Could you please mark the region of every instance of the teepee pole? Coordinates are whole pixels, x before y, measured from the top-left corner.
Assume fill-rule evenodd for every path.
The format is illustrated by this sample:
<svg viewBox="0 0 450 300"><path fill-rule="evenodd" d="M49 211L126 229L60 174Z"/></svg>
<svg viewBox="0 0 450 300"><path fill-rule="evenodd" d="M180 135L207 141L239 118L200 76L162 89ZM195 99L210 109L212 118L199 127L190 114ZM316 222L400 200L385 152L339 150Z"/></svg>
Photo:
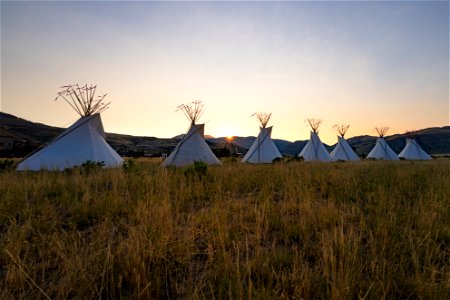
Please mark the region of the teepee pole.
<svg viewBox="0 0 450 300"><path fill-rule="evenodd" d="M100 113L109 107L110 102L106 103L102 103L107 94L100 96L95 99L96 86L94 85L89 86L86 84L80 87L79 84L74 84L61 87L62 91L58 92L55 100L62 98L82 117Z"/></svg>

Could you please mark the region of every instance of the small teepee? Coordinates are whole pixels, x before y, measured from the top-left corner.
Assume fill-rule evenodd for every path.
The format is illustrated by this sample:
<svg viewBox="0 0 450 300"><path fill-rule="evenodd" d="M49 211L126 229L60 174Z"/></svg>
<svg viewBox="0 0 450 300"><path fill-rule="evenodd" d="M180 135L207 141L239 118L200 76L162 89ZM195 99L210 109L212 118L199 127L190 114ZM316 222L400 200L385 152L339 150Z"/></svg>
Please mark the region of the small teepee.
<svg viewBox="0 0 450 300"><path fill-rule="evenodd" d="M403 159L410 160L432 160L432 158L428 153L424 151L416 141L414 138L413 132L409 131L411 132L407 132L406 146L405 147L400 153L398 156Z"/></svg>
<svg viewBox="0 0 450 300"><path fill-rule="evenodd" d="M344 137L349 127L349 125L335 125L334 127L336 128L339 134L337 143L330 155L331 156L333 161L358 161L359 159L358 155L355 152L350 146Z"/></svg>
<svg viewBox="0 0 450 300"><path fill-rule="evenodd" d="M272 127L266 127L271 117L271 113L261 112L263 113L256 113L252 115L257 117L261 124L260 131L258 136L253 143L248 151L243 158L242 162L257 164L266 163L271 163L277 158L282 158L282 156L275 144L271 138Z"/></svg>
<svg viewBox="0 0 450 300"><path fill-rule="evenodd" d="M302 157L306 161L317 161L328 162L332 160L330 155L322 143L318 135L318 129L322 121L323 120L317 119L307 119L307 121L310 126L312 130L310 135L310 139L298 155L298 157Z"/></svg>
<svg viewBox="0 0 450 300"><path fill-rule="evenodd" d="M182 111L191 122L188 132L185 134L180 142L168 157L163 161L162 166L176 166L178 167L192 164L197 161L200 161L210 165L220 165L221 163L219 159L214 154L204 139L204 124L196 124L196 121L200 118L204 111L204 105L199 101L194 101L189 105L180 105L177 109L177 111Z"/></svg>
<svg viewBox="0 0 450 300"><path fill-rule="evenodd" d="M45 147L38 151L33 153L27 157L18 165L17 170L21 171L26 170L35 171L43 169L52 170L62 170L76 166L80 166L87 161L103 163L106 168L120 167L124 160L106 143L105 134L100 115L101 112L108 108L109 103L103 103L103 100L106 95L95 97L96 86L89 86L69 85L63 87L55 100L62 98L82 117L52 141Z"/></svg>
<svg viewBox="0 0 450 300"><path fill-rule="evenodd" d="M384 138L384 137L387 132L389 128L390 127L385 127L381 126L375 128L379 135L379 136L374 147L367 156L367 158L377 159L384 160L399 160L398 156L397 155L390 147L386 142Z"/></svg>

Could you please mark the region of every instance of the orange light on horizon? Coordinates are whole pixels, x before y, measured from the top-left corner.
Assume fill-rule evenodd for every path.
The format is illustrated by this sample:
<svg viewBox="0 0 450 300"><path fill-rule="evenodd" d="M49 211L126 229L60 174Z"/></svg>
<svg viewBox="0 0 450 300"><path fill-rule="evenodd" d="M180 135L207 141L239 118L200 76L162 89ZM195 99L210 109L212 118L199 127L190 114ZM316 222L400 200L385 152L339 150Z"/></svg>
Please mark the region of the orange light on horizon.
<svg viewBox="0 0 450 300"><path fill-rule="evenodd" d="M210 128L211 131L213 136L218 137L225 137L227 141L231 141L237 136L239 136L240 128L237 127L235 123L222 123L214 128Z"/></svg>

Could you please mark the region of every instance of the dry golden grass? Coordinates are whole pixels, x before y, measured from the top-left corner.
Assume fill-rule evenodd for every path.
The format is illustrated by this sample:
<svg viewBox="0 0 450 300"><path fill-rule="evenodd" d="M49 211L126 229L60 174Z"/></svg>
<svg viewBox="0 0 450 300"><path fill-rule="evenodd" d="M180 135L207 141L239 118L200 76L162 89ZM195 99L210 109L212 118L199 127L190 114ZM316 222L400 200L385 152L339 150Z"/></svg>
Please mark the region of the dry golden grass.
<svg viewBox="0 0 450 300"><path fill-rule="evenodd" d="M450 292L450 161L440 160L429 162L372 162L320 164L296 162L270 165L245 165L228 160L222 167L209 167L205 173L194 169L166 169L159 167L156 160L141 159L126 169L106 170L99 169L57 172L20 173L8 170L0 174L0 299L80 299L103 298L155 299L159 298L214 299L358 299L408 298L449 299Z"/></svg>

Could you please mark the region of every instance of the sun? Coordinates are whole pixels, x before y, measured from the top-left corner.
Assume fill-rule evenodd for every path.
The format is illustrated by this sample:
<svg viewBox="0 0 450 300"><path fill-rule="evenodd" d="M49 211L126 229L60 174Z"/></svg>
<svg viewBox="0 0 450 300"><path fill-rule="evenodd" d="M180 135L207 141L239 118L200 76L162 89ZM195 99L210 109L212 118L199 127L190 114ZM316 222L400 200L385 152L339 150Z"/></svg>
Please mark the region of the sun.
<svg viewBox="0 0 450 300"><path fill-rule="evenodd" d="M215 133L217 137L224 137L229 141L233 140L234 138L237 134L237 129L231 125L227 124L224 124L224 125L218 128L217 129Z"/></svg>

